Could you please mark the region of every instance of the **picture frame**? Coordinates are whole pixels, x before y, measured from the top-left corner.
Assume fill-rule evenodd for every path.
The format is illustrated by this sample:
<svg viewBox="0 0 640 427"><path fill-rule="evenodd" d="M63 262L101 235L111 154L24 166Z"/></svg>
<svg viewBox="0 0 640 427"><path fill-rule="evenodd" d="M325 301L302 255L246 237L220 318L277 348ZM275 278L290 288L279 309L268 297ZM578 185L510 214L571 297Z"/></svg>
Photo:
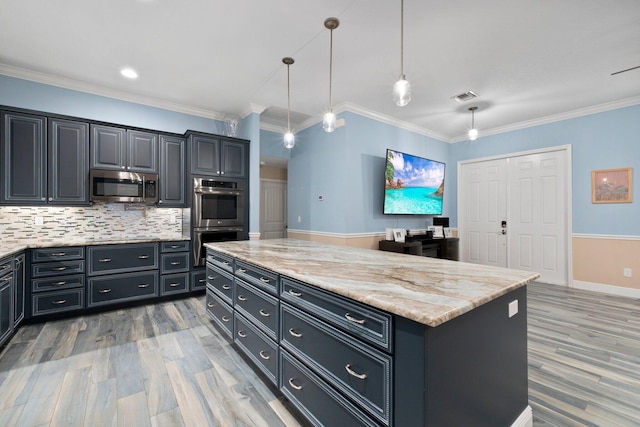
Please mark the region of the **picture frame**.
<svg viewBox="0 0 640 427"><path fill-rule="evenodd" d="M448 227L444 227L443 230L445 239L446 238L451 238L453 237L453 233L452 229Z"/></svg>
<svg viewBox="0 0 640 427"><path fill-rule="evenodd" d="M592 170L592 203L596 204L605 203L632 203L632 168L618 168L616 169Z"/></svg>
<svg viewBox="0 0 640 427"><path fill-rule="evenodd" d="M442 226L428 226L428 231L432 231L432 238L444 238L444 231L443 233L444 227Z"/></svg>
<svg viewBox="0 0 640 427"><path fill-rule="evenodd" d="M393 233L394 241L397 242L405 242L406 230L402 229L393 229Z"/></svg>

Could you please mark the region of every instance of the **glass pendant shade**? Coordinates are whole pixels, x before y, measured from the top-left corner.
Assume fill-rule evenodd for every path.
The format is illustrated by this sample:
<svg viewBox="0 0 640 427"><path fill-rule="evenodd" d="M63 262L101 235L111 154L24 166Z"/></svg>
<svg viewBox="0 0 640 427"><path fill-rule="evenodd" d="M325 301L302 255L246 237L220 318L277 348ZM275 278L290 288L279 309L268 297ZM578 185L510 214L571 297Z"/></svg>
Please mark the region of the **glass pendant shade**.
<svg viewBox="0 0 640 427"><path fill-rule="evenodd" d="M295 138L293 133L289 130L284 134L284 147L288 149L294 148L295 144Z"/></svg>
<svg viewBox="0 0 640 427"><path fill-rule="evenodd" d="M478 138L478 130L474 128L473 128L469 130L468 135L469 140L474 141Z"/></svg>
<svg viewBox="0 0 640 427"><path fill-rule="evenodd" d="M470 141L475 141L478 137L478 131L476 127L475 126L475 111L479 108L476 106L472 107L471 107L467 110L471 111L472 115L472 119L471 128L468 132L468 137Z"/></svg>
<svg viewBox="0 0 640 427"><path fill-rule="evenodd" d="M336 116L331 109L324 114L323 119L323 129L325 132L329 132L329 133L334 131L336 127Z"/></svg>
<svg viewBox="0 0 640 427"><path fill-rule="evenodd" d="M393 99L397 106L406 106L411 100L411 87L410 83L406 80L404 75L401 75L398 81L395 82L393 89Z"/></svg>

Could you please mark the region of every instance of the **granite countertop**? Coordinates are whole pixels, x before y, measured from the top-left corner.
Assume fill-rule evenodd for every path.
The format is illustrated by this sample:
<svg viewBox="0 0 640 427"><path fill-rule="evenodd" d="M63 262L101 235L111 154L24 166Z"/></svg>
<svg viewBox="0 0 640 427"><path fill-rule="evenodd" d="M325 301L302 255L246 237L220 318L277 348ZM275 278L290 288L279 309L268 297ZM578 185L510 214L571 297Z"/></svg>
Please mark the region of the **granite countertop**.
<svg viewBox="0 0 640 427"><path fill-rule="evenodd" d="M532 281L540 275L536 273L374 250L332 245L291 239L206 243L206 247L232 256L259 266L391 313L434 327L474 309Z"/></svg>
<svg viewBox="0 0 640 427"><path fill-rule="evenodd" d="M106 239L86 238L79 238L75 237L70 239L52 240L25 241L15 240L3 240L0 244L0 258L14 254L30 248L64 247L115 244L140 243L167 241L179 241L190 240L189 237L181 236L173 238L160 237L142 238L110 238Z"/></svg>

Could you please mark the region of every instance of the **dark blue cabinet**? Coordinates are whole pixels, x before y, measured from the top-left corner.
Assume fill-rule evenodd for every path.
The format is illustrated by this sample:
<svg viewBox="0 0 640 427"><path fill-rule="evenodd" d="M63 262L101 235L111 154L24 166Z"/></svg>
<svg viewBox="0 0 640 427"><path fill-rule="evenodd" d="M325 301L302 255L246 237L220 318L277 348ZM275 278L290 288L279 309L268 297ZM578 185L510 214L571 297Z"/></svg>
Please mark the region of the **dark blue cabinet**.
<svg viewBox="0 0 640 427"><path fill-rule="evenodd" d="M88 175L89 169L88 165L89 157L89 127L88 123L57 119L49 119L48 157L48 195L47 200L50 205L85 205L89 203Z"/></svg>
<svg viewBox="0 0 640 427"><path fill-rule="evenodd" d="M131 130L113 126L99 125L91 125L91 169L124 170L134 172L158 173L158 135L150 132Z"/></svg>
<svg viewBox="0 0 640 427"><path fill-rule="evenodd" d="M158 205L161 207L186 207L186 149L186 143L183 138L164 135L160 135L160 155L159 184L160 184Z"/></svg>
<svg viewBox="0 0 640 427"><path fill-rule="evenodd" d="M213 136L209 134L204 134L193 132L187 132L190 148L190 172L195 175L222 176L236 178L245 178L248 166L248 141L236 140Z"/></svg>

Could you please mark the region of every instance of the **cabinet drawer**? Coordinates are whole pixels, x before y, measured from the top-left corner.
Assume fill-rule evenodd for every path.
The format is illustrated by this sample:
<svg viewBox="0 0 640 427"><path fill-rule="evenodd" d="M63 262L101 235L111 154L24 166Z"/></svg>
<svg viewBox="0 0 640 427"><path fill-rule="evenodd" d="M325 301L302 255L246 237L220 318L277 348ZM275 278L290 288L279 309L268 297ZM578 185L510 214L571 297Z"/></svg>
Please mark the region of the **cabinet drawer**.
<svg viewBox="0 0 640 427"><path fill-rule="evenodd" d="M381 351L361 343L343 332L285 303L281 303L281 345L307 364L341 392L349 396L371 415L387 425L391 420L390 407L392 358Z"/></svg>
<svg viewBox="0 0 640 427"><path fill-rule="evenodd" d="M211 263L216 266L221 268L226 271L233 273L233 259L231 256L209 249L207 250L206 261L207 263Z"/></svg>
<svg viewBox="0 0 640 427"><path fill-rule="evenodd" d="M85 274L78 274L76 275L51 277L35 279L32 279L31 283L32 287L32 292L50 291L74 288L80 287L84 288L85 280Z"/></svg>
<svg viewBox="0 0 640 427"><path fill-rule="evenodd" d="M32 263L65 260L78 259L84 259L84 247L60 247L56 248L48 248L32 249Z"/></svg>
<svg viewBox="0 0 640 427"><path fill-rule="evenodd" d="M172 241L170 242L160 242L160 251L164 253L167 252L189 252L189 241Z"/></svg>
<svg viewBox="0 0 640 427"><path fill-rule="evenodd" d="M247 320L237 313L234 318L235 326L235 330L234 341L238 346L255 364L269 379L273 384L277 386L278 349L277 345Z"/></svg>
<svg viewBox="0 0 640 427"><path fill-rule="evenodd" d="M88 306L90 307L126 301L142 299L158 296L158 276L157 272L142 272L138 273L128 273L88 279Z"/></svg>
<svg viewBox="0 0 640 427"><path fill-rule="evenodd" d="M380 425L374 422L361 411L339 394L323 380L282 349L280 355L280 390L314 426L350 426L357 427L361 426L376 427Z"/></svg>
<svg viewBox="0 0 640 427"><path fill-rule="evenodd" d="M73 289L64 291L39 293L32 296L32 316L38 316L75 310L84 308L84 289Z"/></svg>
<svg viewBox="0 0 640 427"><path fill-rule="evenodd" d="M70 261L51 262L32 264L32 277L36 278L38 277L62 275L68 275L76 273L83 273L85 269L85 260L68 260Z"/></svg>
<svg viewBox="0 0 640 427"><path fill-rule="evenodd" d="M189 291L189 273L185 272L186 273L178 273L174 274L162 275L161 278L160 294L161 296L174 294L185 293Z"/></svg>
<svg viewBox="0 0 640 427"><path fill-rule="evenodd" d="M287 278L282 278L281 293L281 298L291 304L316 315L329 323L391 353L392 344L391 340L392 318L390 314L356 302L347 300L339 296Z"/></svg>
<svg viewBox="0 0 640 427"><path fill-rule="evenodd" d="M189 253L166 253L161 255L161 272L165 273L184 272L189 270Z"/></svg>
<svg viewBox="0 0 640 427"><path fill-rule="evenodd" d="M207 288L206 295L206 307L207 313L212 320L219 326L220 330L228 336L228 338L233 339L233 312L231 307L225 303L217 296L213 292L210 288Z"/></svg>
<svg viewBox="0 0 640 427"><path fill-rule="evenodd" d="M278 304L278 300L274 297L239 279L236 279L235 284L236 286L235 291L234 308L250 320L266 334L274 340L278 339L276 332L278 328L278 319L279 315Z"/></svg>
<svg viewBox="0 0 640 427"><path fill-rule="evenodd" d="M0 277L5 276L3 275L8 274L13 271L13 259L14 258L11 257L0 260Z"/></svg>
<svg viewBox="0 0 640 427"><path fill-rule="evenodd" d="M209 263L207 263L206 272L206 282L209 288L210 288L229 305L233 305L233 284L234 280L232 275Z"/></svg>
<svg viewBox="0 0 640 427"><path fill-rule="evenodd" d="M191 286L190 290L195 291L204 290L206 287L206 269L194 271L191 274Z"/></svg>
<svg viewBox="0 0 640 427"><path fill-rule="evenodd" d="M145 269L158 269L158 246L155 242L150 244L137 244L111 245L91 246L87 248L88 256L88 275L94 275L116 273Z"/></svg>
<svg viewBox="0 0 640 427"><path fill-rule="evenodd" d="M241 278L246 281L255 285L265 291L277 295L278 293L278 275L275 273L242 261L236 260L235 271L236 276Z"/></svg>

